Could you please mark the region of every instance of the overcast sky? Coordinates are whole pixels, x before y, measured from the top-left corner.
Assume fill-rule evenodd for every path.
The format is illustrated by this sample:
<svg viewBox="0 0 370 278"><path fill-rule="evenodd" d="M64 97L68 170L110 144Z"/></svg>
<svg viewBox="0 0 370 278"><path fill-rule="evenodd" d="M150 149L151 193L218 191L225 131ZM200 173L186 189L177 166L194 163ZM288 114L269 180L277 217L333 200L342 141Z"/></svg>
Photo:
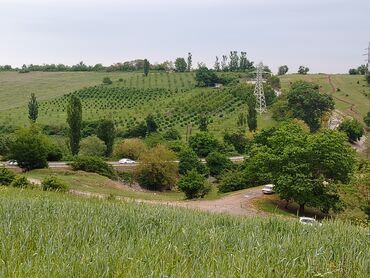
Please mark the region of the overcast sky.
<svg viewBox="0 0 370 278"><path fill-rule="evenodd" d="M138 58L148 58L152 63L167 60L172 60L180 56L186 57L188 51L192 52L194 63L204 62L209 66L213 66L216 55L228 54L230 50L246 51L249 59L257 62L262 61L275 71L279 65L287 64L294 73L300 65L306 65L314 72L347 72L348 68L364 63L362 55L370 40L370 0L137 0L133 1L117 0L0 0L0 65L8 64L12 65L54 63L75 64L82 60L87 64L103 63L105 65Z"/></svg>

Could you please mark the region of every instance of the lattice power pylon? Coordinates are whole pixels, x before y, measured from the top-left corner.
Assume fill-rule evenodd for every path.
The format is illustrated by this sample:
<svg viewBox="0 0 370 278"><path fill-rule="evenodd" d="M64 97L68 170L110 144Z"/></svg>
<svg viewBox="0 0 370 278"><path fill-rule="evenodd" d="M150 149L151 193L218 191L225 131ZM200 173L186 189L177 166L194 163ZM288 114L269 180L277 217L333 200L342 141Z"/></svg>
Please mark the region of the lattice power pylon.
<svg viewBox="0 0 370 278"><path fill-rule="evenodd" d="M365 61L367 62L368 71L370 72L370 43L369 41L369 45L367 49L364 49L368 52L363 55L368 57L367 58Z"/></svg>
<svg viewBox="0 0 370 278"><path fill-rule="evenodd" d="M256 82L255 87L254 94L256 98L256 108L257 112L261 114L261 113L266 112L266 103L264 91L263 86L263 77L264 67L262 61L257 67L256 78Z"/></svg>

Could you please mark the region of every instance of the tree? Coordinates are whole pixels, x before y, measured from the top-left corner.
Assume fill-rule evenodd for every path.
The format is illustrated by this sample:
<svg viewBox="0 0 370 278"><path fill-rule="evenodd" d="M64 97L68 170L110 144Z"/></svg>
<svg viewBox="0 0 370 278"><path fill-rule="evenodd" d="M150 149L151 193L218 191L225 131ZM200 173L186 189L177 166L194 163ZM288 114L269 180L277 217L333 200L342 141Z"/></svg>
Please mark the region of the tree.
<svg viewBox="0 0 370 278"><path fill-rule="evenodd" d="M190 137L189 141L189 145L195 152L198 156L202 157L206 157L210 153L214 151L219 150L218 149L220 145L217 139L211 134L207 132L200 132L195 135Z"/></svg>
<svg viewBox="0 0 370 278"><path fill-rule="evenodd" d="M144 59L144 66L143 71L144 69L144 75L147 76L148 76L148 75L150 68L150 64L148 60L146 59Z"/></svg>
<svg viewBox="0 0 370 278"><path fill-rule="evenodd" d="M250 142L242 131L237 131L239 132L230 133L226 132L224 135L224 142L225 142L234 146L235 150L240 154L242 154L246 153L246 149L250 144Z"/></svg>
<svg viewBox="0 0 370 278"><path fill-rule="evenodd" d="M178 166L176 162L176 154L169 150L163 145L159 145L149 150L140 156L140 163L136 172L137 178L140 184L150 190L159 190L157 191L169 190L175 187L177 179L178 173Z"/></svg>
<svg viewBox="0 0 370 278"><path fill-rule="evenodd" d="M271 86L274 90L278 90L281 89L281 86L279 77L272 75L270 75L267 79L267 84Z"/></svg>
<svg viewBox="0 0 370 278"><path fill-rule="evenodd" d="M278 70L278 75L285 75L288 71L289 69L287 65L282 65L284 66L280 66Z"/></svg>
<svg viewBox="0 0 370 278"><path fill-rule="evenodd" d="M210 190L210 186L207 186L205 177L194 170L190 170L192 171L186 173L185 175L181 177L178 183L178 187L180 191L184 192L187 199L200 198L198 197L203 198Z"/></svg>
<svg viewBox="0 0 370 278"><path fill-rule="evenodd" d="M183 58L180 57L175 60L175 68L177 72L185 72L187 68L187 64L184 58Z"/></svg>
<svg viewBox="0 0 370 278"><path fill-rule="evenodd" d="M370 84L370 74L369 72L366 76L366 79L369 86Z"/></svg>
<svg viewBox="0 0 370 278"><path fill-rule="evenodd" d="M361 65L357 68L357 72L361 75L366 75L368 73L368 69L367 65Z"/></svg>
<svg viewBox="0 0 370 278"><path fill-rule="evenodd" d="M115 156L122 158L129 158L135 160L136 160L147 150L146 146L141 139L133 138L131 139L126 139L117 144L114 152Z"/></svg>
<svg viewBox="0 0 370 278"><path fill-rule="evenodd" d="M256 103L256 99L254 95L249 95L247 99L248 110L247 121L248 127L250 132L256 131L257 127L257 116Z"/></svg>
<svg viewBox="0 0 370 278"><path fill-rule="evenodd" d="M29 116L28 116L31 122L35 123L38 117L38 103L36 97L34 93L32 93L28 105L29 112Z"/></svg>
<svg viewBox="0 0 370 278"><path fill-rule="evenodd" d="M89 137L82 139L80 145L80 149L79 154L85 156L104 156L107 148L104 142L96 136L89 136Z"/></svg>
<svg viewBox="0 0 370 278"><path fill-rule="evenodd" d="M106 147L105 156L109 157L112 154L114 141L116 133L114 122L111 120L103 120L99 122L97 129L97 135L99 139L100 139L105 143Z"/></svg>
<svg viewBox="0 0 370 278"><path fill-rule="evenodd" d="M305 75L309 72L309 68L304 66L300 66L298 70L298 73L304 75Z"/></svg>
<svg viewBox="0 0 370 278"><path fill-rule="evenodd" d="M228 67L230 71L237 71L239 68L239 59L238 52L236 51L230 51L229 60L229 67Z"/></svg>
<svg viewBox="0 0 370 278"><path fill-rule="evenodd" d="M369 111L365 117L363 118L365 119L363 119L367 127L370 127L370 109Z"/></svg>
<svg viewBox="0 0 370 278"><path fill-rule="evenodd" d="M146 122L143 121L136 125L130 128L124 133L124 137L126 138L139 137L145 137L147 134L147 126Z"/></svg>
<svg viewBox="0 0 370 278"><path fill-rule="evenodd" d="M225 155L220 153L216 151L209 154L206 159L207 165L209 169L212 176L217 177L223 173L225 171L230 170L233 168L233 164L229 158Z"/></svg>
<svg viewBox="0 0 370 278"><path fill-rule="evenodd" d="M187 61L187 71L190 72L192 67L192 55L189 51Z"/></svg>
<svg viewBox="0 0 370 278"><path fill-rule="evenodd" d="M166 131L163 135L163 138L166 140L181 140L181 136L180 132L176 129L175 128L171 128L167 130Z"/></svg>
<svg viewBox="0 0 370 278"><path fill-rule="evenodd" d="M218 72L220 71L220 64L218 56L216 56L216 58L214 66L214 70Z"/></svg>
<svg viewBox="0 0 370 278"><path fill-rule="evenodd" d="M208 177L209 173L209 171L205 164L202 163L196 154L191 148L187 147L183 149L178 153L179 165L178 163L179 169L179 173L183 175L192 170L196 170L196 171L204 176Z"/></svg>
<svg viewBox="0 0 370 278"><path fill-rule="evenodd" d="M294 201L298 203L300 207L299 211L302 215L306 205L319 208L326 213L330 209L336 209L339 201L339 196L337 192L337 183L345 183L349 181L354 169L355 159L354 151L347 145L345 136L341 133L330 130L324 130L323 132L312 134L306 133L302 127L295 123L285 123L277 129L267 138L266 145L262 146L255 146L248 161L245 165L245 173L247 181L251 181L266 182L275 184L275 191L284 199L288 201Z"/></svg>
<svg viewBox="0 0 370 278"><path fill-rule="evenodd" d="M219 82L219 79L215 72L212 70L210 70L206 67L200 67L196 72L195 78L196 82L196 86L201 87L208 87L215 86L215 84Z"/></svg>
<svg viewBox="0 0 370 278"><path fill-rule="evenodd" d="M209 119L206 114L201 114L199 117L199 123L198 121L199 130L204 132L208 131L208 127Z"/></svg>
<svg viewBox="0 0 370 278"><path fill-rule="evenodd" d="M228 57L226 55L222 55L221 67L222 71L226 71L230 70L228 68L228 62L227 64Z"/></svg>
<svg viewBox="0 0 370 278"><path fill-rule="evenodd" d="M363 126L358 120L354 119L346 119L341 123L339 127L339 131L345 132L350 142L354 142L361 139L360 138L364 135L364 128Z"/></svg>
<svg viewBox="0 0 370 278"><path fill-rule="evenodd" d="M308 82L302 81L297 81L292 84L292 88L288 94L288 107L292 112L294 117L301 119L307 123L310 128L312 132L317 130L320 126L321 119L324 114L334 109L334 102L332 97L326 94L319 92L317 85Z"/></svg>
<svg viewBox="0 0 370 278"><path fill-rule="evenodd" d="M220 179L219 188L219 192L223 193L240 190L246 188L248 184L246 183L244 175L242 171L237 170L233 170L231 171L227 171L223 173Z"/></svg>
<svg viewBox="0 0 370 278"><path fill-rule="evenodd" d="M351 75L355 75L359 74L357 70L357 69L352 68L350 69L349 70L349 74Z"/></svg>
<svg viewBox="0 0 370 278"><path fill-rule="evenodd" d="M158 127L158 126L155 120L153 115L151 114L150 114L146 117L145 121L146 121L147 130L147 134L149 134L157 131Z"/></svg>
<svg viewBox="0 0 370 278"><path fill-rule="evenodd" d="M69 139L69 144L71 151L72 155L77 155L79 151L79 145L81 137L82 112L82 107L80 99L76 96L72 95L69 101L69 103L67 107L67 122L69 126L69 133L68 131Z"/></svg>
<svg viewBox="0 0 370 278"><path fill-rule="evenodd" d="M26 170L38 169L47 167L47 161L48 147L49 143L46 138L36 127L32 125L29 129L21 129L15 133L14 139L10 147L10 158L15 159L20 167Z"/></svg>
<svg viewBox="0 0 370 278"><path fill-rule="evenodd" d="M103 80L103 84L108 85L109 85L113 83L111 79L108 77L104 77Z"/></svg>

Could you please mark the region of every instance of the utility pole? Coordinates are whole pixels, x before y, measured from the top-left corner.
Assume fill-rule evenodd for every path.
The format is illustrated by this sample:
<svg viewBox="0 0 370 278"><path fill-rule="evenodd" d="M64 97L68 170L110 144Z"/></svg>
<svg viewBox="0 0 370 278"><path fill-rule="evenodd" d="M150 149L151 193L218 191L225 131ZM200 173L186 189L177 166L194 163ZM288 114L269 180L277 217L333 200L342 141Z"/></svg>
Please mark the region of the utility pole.
<svg viewBox="0 0 370 278"><path fill-rule="evenodd" d="M369 71L370 73L370 43L369 41L369 45L367 49L364 50L368 52L363 55L368 57L367 58L365 61L367 62L368 73Z"/></svg>
<svg viewBox="0 0 370 278"><path fill-rule="evenodd" d="M266 112L266 103L264 91L263 86L263 77L264 67L262 62L260 63L259 63L257 67L256 78L256 82L254 91L254 95L256 98L256 108L257 112L261 114L264 112Z"/></svg>

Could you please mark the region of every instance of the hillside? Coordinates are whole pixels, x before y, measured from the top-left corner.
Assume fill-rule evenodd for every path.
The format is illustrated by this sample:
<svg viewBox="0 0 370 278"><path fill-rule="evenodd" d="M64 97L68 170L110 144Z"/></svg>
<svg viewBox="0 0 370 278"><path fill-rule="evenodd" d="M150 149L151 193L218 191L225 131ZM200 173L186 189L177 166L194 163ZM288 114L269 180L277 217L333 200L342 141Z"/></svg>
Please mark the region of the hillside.
<svg viewBox="0 0 370 278"><path fill-rule="evenodd" d="M0 210L2 246L0 250L0 277L90 277L94 276L115 277L129 276L134 277L252 277L268 276L299 277L330 275L334 276L365 277L369 274L368 249L365 243L368 239L364 229L339 222L326 222L320 227L304 226L295 221L264 218L245 218L202 213L196 211L170 207L81 198L55 193L47 193L36 190L22 190L5 187L0 187Z"/></svg>

